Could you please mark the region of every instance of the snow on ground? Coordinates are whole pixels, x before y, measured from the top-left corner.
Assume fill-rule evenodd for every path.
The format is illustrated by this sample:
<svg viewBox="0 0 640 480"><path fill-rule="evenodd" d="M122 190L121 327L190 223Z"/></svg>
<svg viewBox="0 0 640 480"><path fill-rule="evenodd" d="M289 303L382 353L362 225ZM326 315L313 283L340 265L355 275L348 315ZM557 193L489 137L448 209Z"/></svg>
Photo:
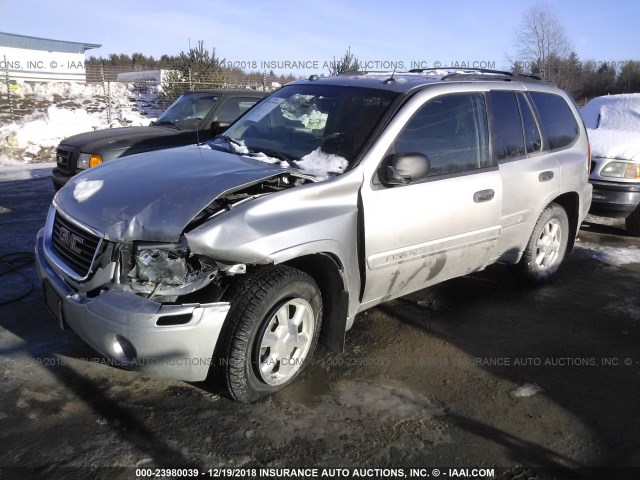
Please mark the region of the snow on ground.
<svg viewBox="0 0 640 480"><path fill-rule="evenodd" d="M56 166L55 162L31 164L26 165L21 162L18 164L9 166L5 165L0 167L0 183L3 182L23 180L39 178L46 178L51 176L51 169Z"/></svg>
<svg viewBox="0 0 640 480"><path fill-rule="evenodd" d="M580 248L588 251L589 255L593 258L607 264L612 265L619 266L631 264L640 264L640 248L630 246L628 247L615 247L597 244L583 241L579 241L576 245L576 248Z"/></svg>
<svg viewBox="0 0 640 480"><path fill-rule="evenodd" d="M12 90L12 103L16 112L12 118L6 105L2 106L3 114L0 120L0 165L16 165L35 162L52 161L55 148L61 140L69 136L93 130L134 125L148 125L151 119L141 114L138 104L142 102L149 104L158 98L157 92L138 92L133 84L111 83L107 90L100 84L41 83L19 85L17 90ZM0 96L6 97L6 85L2 85ZM107 113L107 99L109 100L111 115L110 122Z"/></svg>
<svg viewBox="0 0 640 480"><path fill-rule="evenodd" d="M580 112L587 128L592 151L592 155L598 157L640 160L640 94L623 94L598 97L591 100Z"/></svg>

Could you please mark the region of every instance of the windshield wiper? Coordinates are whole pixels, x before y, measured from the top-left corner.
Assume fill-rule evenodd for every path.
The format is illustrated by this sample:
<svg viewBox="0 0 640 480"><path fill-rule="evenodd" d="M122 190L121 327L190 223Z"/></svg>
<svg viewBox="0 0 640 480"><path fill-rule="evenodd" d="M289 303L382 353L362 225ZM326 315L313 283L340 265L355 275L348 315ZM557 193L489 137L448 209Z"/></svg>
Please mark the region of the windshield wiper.
<svg viewBox="0 0 640 480"><path fill-rule="evenodd" d="M242 150L247 148L240 142L236 140L229 136L223 134L219 134L212 139L207 142L214 147L219 146L214 143L217 140L222 140L226 145L227 151L231 153L242 154ZM238 147L237 149L234 145Z"/></svg>

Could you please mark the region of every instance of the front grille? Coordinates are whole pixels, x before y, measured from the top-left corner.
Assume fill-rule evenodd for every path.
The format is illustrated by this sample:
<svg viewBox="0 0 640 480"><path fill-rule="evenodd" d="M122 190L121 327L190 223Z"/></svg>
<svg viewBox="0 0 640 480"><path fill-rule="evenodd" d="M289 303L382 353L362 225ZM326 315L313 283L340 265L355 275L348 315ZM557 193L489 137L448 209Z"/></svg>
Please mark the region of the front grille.
<svg viewBox="0 0 640 480"><path fill-rule="evenodd" d="M54 251L79 278L84 278L89 276L92 271L94 260L97 262L104 250L104 243L101 238L69 221L59 214L56 213L53 225L52 236L52 246Z"/></svg>
<svg viewBox="0 0 640 480"><path fill-rule="evenodd" d="M59 146L56 151L56 162L59 169L68 173L75 173L77 158L76 152L72 149L68 149L63 146Z"/></svg>

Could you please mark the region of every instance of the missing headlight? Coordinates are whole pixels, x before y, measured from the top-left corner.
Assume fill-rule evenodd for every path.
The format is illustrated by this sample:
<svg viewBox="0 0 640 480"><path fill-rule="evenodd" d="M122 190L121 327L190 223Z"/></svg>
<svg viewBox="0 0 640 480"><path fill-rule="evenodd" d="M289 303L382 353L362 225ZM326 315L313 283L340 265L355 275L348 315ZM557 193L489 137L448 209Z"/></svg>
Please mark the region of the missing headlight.
<svg viewBox="0 0 640 480"><path fill-rule="evenodd" d="M136 259L137 272L140 280L147 281L158 284L173 285L182 285L187 283L187 274L186 249L172 249L149 248L139 250Z"/></svg>
<svg viewBox="0 0 640 480"><path fill-rule="evenodd" d="M217 279L218 270L216 263L204 256L190 254L186 242L171 244L138 244L135 248L130 269L127 275L130 287L135 291L155 297L164 297L184 295L201 289Z"/></svg>

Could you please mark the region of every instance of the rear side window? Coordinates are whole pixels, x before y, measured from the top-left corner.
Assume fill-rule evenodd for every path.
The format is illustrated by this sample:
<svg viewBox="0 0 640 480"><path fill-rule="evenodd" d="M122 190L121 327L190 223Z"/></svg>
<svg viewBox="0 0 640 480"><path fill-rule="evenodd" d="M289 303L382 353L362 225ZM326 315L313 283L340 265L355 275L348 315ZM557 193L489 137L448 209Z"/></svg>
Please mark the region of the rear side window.
<svg viewBox="0 0 640 480"><path fill-rule="evenodd" d="M527 153L534 153L542 150L542 145L541 136L533 114L529 105L524 95L518 92L517 96L521 114L525 137L525 144Z"/></svg>
<svg viewBox="0 0 640 480"><path fill-rule="evenodd" d="M444 95L431 100L421 107L402 130L387 153L414 152L422 153L428 157L431 165L430 176L454 173L492 166L488 151L488 132L483 94L472 93Z"/></svg>
<svg viewBox="0 0 640 480"><path fill-rule="evenodd" d="M569 106L563 97L554 94L537 92L530 92L530 96L538 112L550 149L558 149L566 147L573 143L579 135L579 128L575 118Z"/></svg>
<svg viewBox="0 0 640 480"><path fill-rule="evenodd" d="M494 156L496 160L507 160L513 158L520 157L525 155L525 145L518 103L514 92L491 91L492 130L491 134Z"/></svg>

